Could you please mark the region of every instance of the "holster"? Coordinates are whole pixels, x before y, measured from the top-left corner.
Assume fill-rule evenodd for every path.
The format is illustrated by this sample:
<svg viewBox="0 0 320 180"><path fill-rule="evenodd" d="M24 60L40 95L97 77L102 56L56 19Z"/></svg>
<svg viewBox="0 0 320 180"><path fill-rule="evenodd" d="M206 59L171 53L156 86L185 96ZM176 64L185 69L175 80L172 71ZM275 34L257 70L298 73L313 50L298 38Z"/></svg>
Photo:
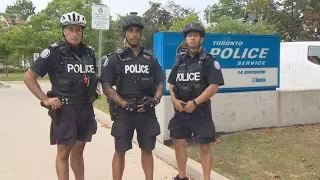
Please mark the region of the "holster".
<svg viewBox="0 0 320 180"><path fill-rule="evenodd" d="M48 106L46 105L42 102L40 102L40 105L45 108L48 109L48 115L51 117L52 121L53 122L57 124L58 122L56 110L54 110L50 107L52 106ZM48 97L51 98L55 97L53 93L51 92L53 91L48 91L47 94Z"/></svg>
<svg viewBox="0 0 320 180"><path fill-rule="evenodd" d="M116 107L114 102L108 98L107 97L107 102L109 106L109 111L111 119L113 122L115 120L115 116L116 108L115 110Z"/></svg>

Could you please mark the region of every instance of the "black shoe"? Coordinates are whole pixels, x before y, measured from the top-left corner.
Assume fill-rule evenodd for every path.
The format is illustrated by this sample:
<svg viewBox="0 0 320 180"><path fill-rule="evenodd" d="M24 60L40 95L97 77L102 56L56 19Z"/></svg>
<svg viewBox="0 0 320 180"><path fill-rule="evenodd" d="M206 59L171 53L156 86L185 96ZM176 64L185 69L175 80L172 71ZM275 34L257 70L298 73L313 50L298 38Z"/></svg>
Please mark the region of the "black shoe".
<svg viewBox="0 0 320 180"><path fill-rule="evenodd" d="M177 180L189 180L188 177L182 178L178 177L180 176L178 175L172 179Z"/></svg>

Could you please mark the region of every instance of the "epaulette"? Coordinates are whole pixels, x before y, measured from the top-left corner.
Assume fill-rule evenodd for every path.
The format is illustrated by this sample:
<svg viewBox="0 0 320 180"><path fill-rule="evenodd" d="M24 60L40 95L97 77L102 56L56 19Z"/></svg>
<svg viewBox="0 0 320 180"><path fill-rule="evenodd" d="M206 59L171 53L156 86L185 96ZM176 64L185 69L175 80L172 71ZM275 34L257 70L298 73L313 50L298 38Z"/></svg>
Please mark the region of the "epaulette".
<svg viewBox="0 0 320 180"><path fill-rule="evenodd" d="M63 42L57 42L59 43L56 42L54 43L49 45L50 48L54 49L60 47L62 44L63 46Z"/></svg>
<svg viewBox="0 0 320 180"><path fill-rule="evenodd" d="M116 52L112 52L106 55L108 57L115 53Z"/></svg>
<svg viewBox="0 0 320 180"><path fill-rule="evenodd" d="M119 48L115 51L118 55L122 55L125 51L125 49L123 48Z"/></svg>
<svg viewBox="0 0 320 180"><path fill-rule="evenodd" d="M186 51L180 51L180 53L179 51L177 55L182 56L186 55Z"/></svg>
<svg viewBox="0 0 320 180"><path fill-rule="evenodd" d="M207 55L210 57L212 57L215 61L216 59L216 58L213 54L209 53L204 53Z"/></svg>
<svg viewBox="0 0 320 180"><path fill-rule="evenodd" d="M150 51L143 49L143 54L149 55L150 56L154 56L154 54Z"/></svg>
<svg viewBox="0 0 320 180"><path fill-rule="evenodd" d="M88 45L86 45L87 48L94 52L94 48Z"/></svg>
<svg viewBox="0 0 320 180"><path fill-rule="evenodd" d="M202 53L199 58L200 60L200 61L204 62L207 58L207 53Z"/></svg>

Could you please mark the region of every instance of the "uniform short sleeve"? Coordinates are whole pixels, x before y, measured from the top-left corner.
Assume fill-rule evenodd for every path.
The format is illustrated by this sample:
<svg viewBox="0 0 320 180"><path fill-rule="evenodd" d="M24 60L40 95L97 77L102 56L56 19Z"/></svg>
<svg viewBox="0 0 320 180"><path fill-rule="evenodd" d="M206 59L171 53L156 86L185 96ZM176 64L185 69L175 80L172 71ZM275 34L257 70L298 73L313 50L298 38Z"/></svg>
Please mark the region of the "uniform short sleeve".
<svg viewBox="0 0 320 180"><path fill-rule="evenodd" d="M168 81L166 81L170 84L171 84L175 85L176 83L176 79L178 71L178 68L180 64L180 60L181 56L177 54L175 60L173 67L171 70L170 75L169 73Z"/></svg>
<svg viewBox="0 0 320 180"><path fill-rule="evenodd" d="M100 82L107 82L111 84L112 85L114 85L116 77L116 65L118 58L116 54L111 54L111 55L107 57L103 65L103 66L100 78Z"/></svg>
<svg viewBox="0 0 320 180"><path fill-rule="evenodd" d="M48 48L47 48L43 50L42 51L39 56L39 57L30 68L31 70L40 76L43 77L49 72L50 72L52 68L55 64L57 61L59 57L58 54L58 50L54 49L53 50Z"/></svg>
<svg viewBox="0 0 320 180"><path fill-rule="evenodd" d="M178 67L177 66L173 66L173 67L169 75L167 82L170 84L176 85L174 84L176 84L176 80L178 69Z"/></svg>
<svg viewBox="0 0 320 180"><path fill-rule="evenodd" d="M155 56L154 58L154 63L152 71L152 75L153 73L155 83L158 83L165 80L165 75L159 63L157 58Z"/></svg>
<svg viewBox="0 0 320 180"><path fill-rule="evenodd" d="M218 84L219 86L224 85L224 80L221 69L220 65L218 61L212 58L211 58L207 60L206 65L206 73L208 84Z"/></svg>

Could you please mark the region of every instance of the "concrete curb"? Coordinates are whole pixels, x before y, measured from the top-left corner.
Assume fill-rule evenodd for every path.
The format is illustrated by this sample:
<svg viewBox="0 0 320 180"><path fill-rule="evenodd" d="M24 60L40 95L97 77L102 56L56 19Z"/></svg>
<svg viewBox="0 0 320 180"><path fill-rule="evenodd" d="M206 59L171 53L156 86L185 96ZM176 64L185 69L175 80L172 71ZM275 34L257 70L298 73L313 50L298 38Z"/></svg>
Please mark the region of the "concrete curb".
<svg viewBox="0 0 320 180"><path fill-rule="evenodd" d="M176 169L177 169L175 154L174 150L158 142L157 141L155 149L153 150L153 154L163 161L170 165ZM202 167L201 164L189 158L188 157L187 165L187 169L188 175L192 177L193 179L194 180L199 180L203 179ZM102 124L111 128L113 123L114 122L110 120L110 116L107 114L96 108L94 108L95 112L96 120L100 122ZM229 179L213 171L211 171L211 180L227 180ZM136 140L136 135L134 135L133 142L138 145L137 138Z"/></svg>
<svg viewBox="0 0 320 180"><path fill-rule="evenodd" d="M1 83L5 86L0 87L3 88L11 88L11 86L3 81L0 81L0 83Z"/></svg>

